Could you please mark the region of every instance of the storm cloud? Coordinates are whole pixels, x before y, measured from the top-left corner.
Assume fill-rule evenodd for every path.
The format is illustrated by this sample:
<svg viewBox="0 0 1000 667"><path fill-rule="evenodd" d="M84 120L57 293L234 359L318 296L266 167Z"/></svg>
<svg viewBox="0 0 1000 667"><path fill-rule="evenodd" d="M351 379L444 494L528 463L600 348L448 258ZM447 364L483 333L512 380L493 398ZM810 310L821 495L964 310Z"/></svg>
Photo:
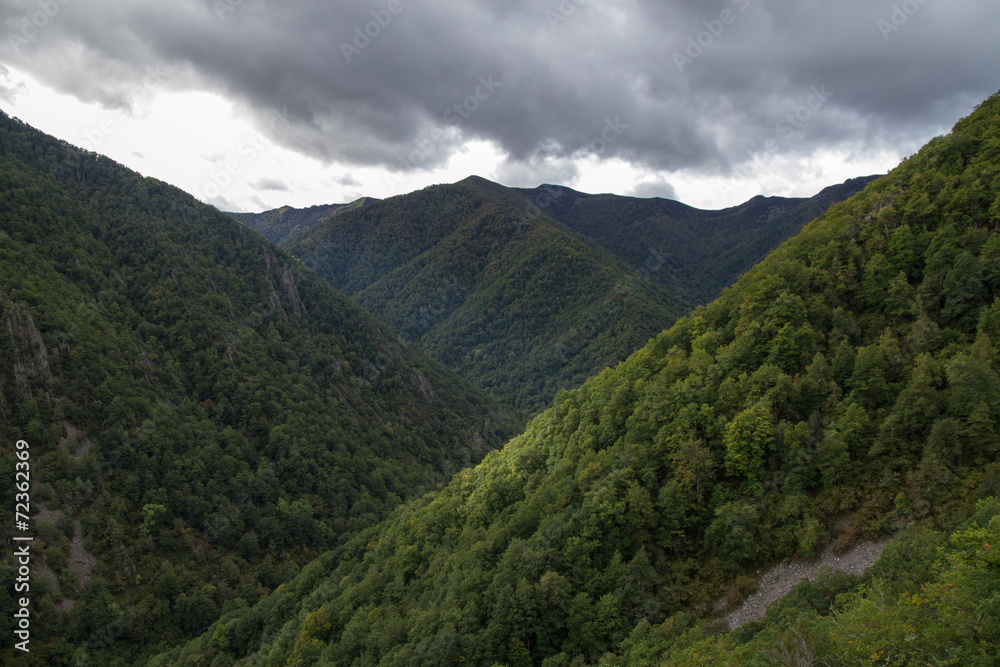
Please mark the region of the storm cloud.
<svg viewBox="0 0 1000 667"><path fill-rule="evenodd" d="M506 171L522 180L557 169L572 173L576 159L617 159L654 171L731 172L760 153L807 154L825 150L863 151L919 141L945 129L998 89L1000 5L993 0L679 0L660 2L634 0L470 0L460 3L402 0L331 3L307 0L178 0L168 3L128 0L5 0L1 16L0 58L61 91L113 108L132 108L149 88L215 91L241 103L241 109L281 145L328 162L404 171L433 169L471 140L492 141L507 157Z"/></svg>

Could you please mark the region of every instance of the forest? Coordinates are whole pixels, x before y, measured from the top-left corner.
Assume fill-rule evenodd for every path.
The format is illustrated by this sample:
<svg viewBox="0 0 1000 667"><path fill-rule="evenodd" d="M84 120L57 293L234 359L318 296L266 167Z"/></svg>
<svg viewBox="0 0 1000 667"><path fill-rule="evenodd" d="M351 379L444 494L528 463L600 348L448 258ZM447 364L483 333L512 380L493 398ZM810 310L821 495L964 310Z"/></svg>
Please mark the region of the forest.
<svg viewBox="0 0 1000 667"><path fill-rule="evenodd" d="M1000 97L996 96L886 175L810 222L706 305L695 308L550 216L526 217L505 192L491 200L473 180L457 198L436 187L417 193L428 205L406 211L379 201L340 213L300 238L301 260L185 193L0 115L0 472L13 480L17 439L32 444L31 523L36 535L32 650L17 665L127 665L433 665L532 666L852 664L991 665L1000 649L1000 575L995 548L1000 534ZM868 540L890 540L880 560L862 576L825 572L771 607L764 618L731 630L721 618L755 590L757 572L770 564ZM519 380L517 349L540 349L529 364L551 364ZM12 637L13 598L0 597L0 632ZM465 336L484 351L465 360L446 343ZM474 385L446 365L475 364L488 380ZM347 245L375 215L377 244ZM16 571L10 558L0 562L0 586L12 591ZM397 314L385 325L362 307L367 303ZM555 392L546 410L535 410L544 391ZM527 345L536 328L547 336L541 346ZM596 307L578 301L587 292L599 295ZM0 661L15 660L5 644Z"/></svg>
<svg viewBox="0 0 1000 667"><path fill-rule="evenodd" d="M445 488L397 508L388 519L314 561L287 584L252 607L227 612L195 641L152 659L151 665L543 665L886 664L995 665L1000 578L995 548L1000 521L1000 360L995 342L1000 339L1000 96L995 96L887 175L813 221L707 306L699 307L624 361L571 391L564 391L514 439L473 468L460 471ZM860 578L830 573L799 586L762 619L731 632L718 616L753 590L753 573L766 564L872 538L893 538L879 562Z"/></svg>
<svg viewBox="0 0 1000 667"><path fill-rule="evenodd" d="M523 421L545 408L560 389L572 388L605 367L621 361L682 315L688 306L658 286L643 279L603 249L596 248L550 220L535 216L521 204L510 202L468 181L454 185L433 187L327 218L319 227L285 244L294 256L384 320L403 337L494 396Z"/></svg>
<svg viewBox="0 0 1000 667"><path fill-rule="evenodd" d="M470 177L458 183L433 187L380 202L365 200L331 212L322 207L299 211L285 208L260 214L233 214L236 218L274 240L429 354L484 389L525 420L549 406L559 389L570 389L624 359L698 303L709 301L750 267L828 207L861 190L871 177L828 188L812 199L759 198L725 211L703 211L672 201L579 193L549 185L532 191L508 188L479 177Z"/></svg>
<svg viewBox="0 0 1000 667"><path fill-rule="evenodd" d="M605 249L646 279L660 286L692 306L708 303L784 241L800 232L805 224L826 212L829 207L856 194L877 177L869 176L851 179L844 183L828 187L811 198L766 197L758 195L740 205L720 210L701 210L676 201L659 198L646 199L608 195L586 195L564 187L547 185L517 192L544 213L596 246Z"/></svg>
<svg viewBox="0 0 1000 667"><path fill-rule="evenodd" d="M36 561L32 652L17 664L144 664L146 654L171 647L203 632L223 612L254 605L317 556L385 517L399 502L435 488L516 433L514 420L492 398L398 338L390 329L285 253L235 221L177 189L45 135L6 115L0 115L0 469L5 479L14 480L15 441L23 439L31 445L31 494ZM0 596L0 635L12 636L14 596ZM0 587L13 591L13 559L0 561ZM5 642L0 662L13 661ZM3 523L7 539L14 526Z"/></svg>
<svg viewBox="0 0 1000 667"><path fill-rule="evenodd" d="M276 245L282 246L296 238L316 228L327 218L361 207L376 200L361 198L349 204L320 205L302 209L296 209L288 206L261 213L229 213L227 214L253 229Z"/></svg>

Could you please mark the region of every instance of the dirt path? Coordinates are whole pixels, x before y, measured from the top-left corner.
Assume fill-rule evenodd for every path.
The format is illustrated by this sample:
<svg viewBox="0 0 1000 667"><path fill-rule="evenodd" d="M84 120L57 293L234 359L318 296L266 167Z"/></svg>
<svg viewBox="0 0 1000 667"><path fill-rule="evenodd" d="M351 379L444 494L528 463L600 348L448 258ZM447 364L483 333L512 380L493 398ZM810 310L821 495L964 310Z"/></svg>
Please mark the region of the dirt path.
<svg viewBox="0 0 1000 667"><path fill-rule="evenodd" d="M745 600L743 604L724 618L732 630L749 621L762 618L765 614L768 605L782 597L804 578L813 579L823 566L857 575L861 574L876 561L881 554L888 540L882 540L878 542L863 542L853 547L839 556L833 553L832 548L828 548L817 561L797 560L779 564L760 576L756 593Z"/></svg>

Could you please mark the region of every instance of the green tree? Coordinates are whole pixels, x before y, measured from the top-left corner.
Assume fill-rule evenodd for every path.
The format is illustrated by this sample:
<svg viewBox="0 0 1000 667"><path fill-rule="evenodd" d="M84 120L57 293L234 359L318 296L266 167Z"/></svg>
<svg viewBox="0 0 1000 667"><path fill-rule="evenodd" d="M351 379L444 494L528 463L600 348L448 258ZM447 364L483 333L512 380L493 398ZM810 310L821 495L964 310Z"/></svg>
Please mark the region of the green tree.
<svg viewBox="0 0 1000 667"><path fill-rule="evenodd" d="M145 504L141 511L143 518L143 529L146 534L152 535L158 532L159 527L168 513L167 508L161 504Z"/></svg>
<svg viewBox="0 0 1000 667"><path fill-rule="evenodd" d="M743 501L732 501L714 510L715 517L705 532L705 540L714 555L731 571L735 571L741 566L754 560L759 552L759 543L755 533L760 518L758 510L755 506Z"/></svg>
<svg viewBox="0 0 1000 667"><path fill-rule="evenodd" d="M774 424L770 408L761 401L754 406L740 413L726 426L724 440L726 451L724 462L726 473L733 477L741 477L745 479L743 490L756 496L763 492L762 480L765 468L765 454L772 445L774 438Z"/></svg>

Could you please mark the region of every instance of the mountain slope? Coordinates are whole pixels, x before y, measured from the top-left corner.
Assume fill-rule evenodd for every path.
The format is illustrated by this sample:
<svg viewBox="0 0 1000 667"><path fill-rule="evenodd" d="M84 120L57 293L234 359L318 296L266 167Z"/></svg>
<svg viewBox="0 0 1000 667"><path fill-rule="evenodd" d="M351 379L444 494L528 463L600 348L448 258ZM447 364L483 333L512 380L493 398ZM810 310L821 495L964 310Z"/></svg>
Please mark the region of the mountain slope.
<svg viewBox="0 0 1000 667"><path fill-rule="evenodd" d="M526 214L523 208L470 181L454 185L433 187L329 218L318 228L286 245L290 252L393 326L407 340L418 341L427 352L476 382L525 416L542 409L559 389L574 386L602 368L618 362L679 316L685 307L680 301L636 276L608 253L593 247L552 222Z"/></svg>
<svg viewBox="0 0 1000 667"><path fill-rule="evenodd" d="M363 206L376 200L363 198L348 204L341 204L314 206L304 209L296 209L288 206L258 214L248 213L227 213L232 217L252 228L274 244L281 245L316 228L325 218Z"/></svg>
<svg viewBox="0 0 1000 667"><path fill-rule="evenodd" d="M869 176L826 188L812 198L755 197L742 205L722 210L700 210L672 200L631 198L609 195L587 195L567 188L548 185L520 192L528 201L572 230L609 251L641 275L693 304L707 303L782 242L798 233L805 224L823 213L833 204L842 201L859 192L877 177Z"/></svg>
<svg viewBox="0 0 1000 667"><path fill-rule="evenodd" d="M510 423L490 398L404 343L359 306L252 231L162 182L143 178L105 158L73 148L0 113L0 458L5 479L14 480L14 443L21 438L30 443L32 531L36 531L31 655L18 658L22 664L62 664L73 656L109 665L117 655L167 646L200 631L223 610L251 604L317 554L383 517L399 500L434 488L459 468L475 462L511 435ZM1 627L11 637L12 598L4 595ZM13 587L14 570L4 558L0 573L6 591Z"/></svg>
<svg viewBox="0 0 1000 667"><path fill-rule="evenodd" d="M284 236L284 246L413 341L526 416L544 408L560 388L569 388L634 351L685 311L688 303L709 299L829 205L859 191L870 179L858 179L828 189L811 199L756 198L741 206L721 211L702 211L671 201L578 193L567 188L511 189L475 176L460 182L398 197L346 216L339 208L311 233ZM241 214L237 218L263 233L273 230L273 219L293 215L286 209L257 215ZM319 216L303 210L294 215L309 216L313 225Z"/></svg>
<svg viewBox="0 0 1000 667"><path fill-rule="evenodd" d="M196 642L150 663L157 666L234 659L246 664L429 664L522 665L703 664L760 631L762 645L840 663L845 648L810 633L814 626L752 626L720 644L712 617L726 611L719 598L738 599L759 564L795 555L812 556L835 536L841 544L910 527L916 537L890 546L881 572L898 577L884 592L906 591L909 597L882 605L854 580L826 580L785 607L828 614L830 597L845 590L857 657L914 654L965 665L1000 648L994 613L1000 582L990 541L997 529L995 500L980 504L975 524L960 526L978 501L1000 493L1000 359L994 342L1000 340L1000 105L997 95L888 175L814 221L707 306L680 321L622 364L563 394L520 435L475 468L460 472L445 489L399 508L384 524L310 564L290 585L248 610L233 611ZM929 529L957 530L951 551L940 552Z"/></svg>

